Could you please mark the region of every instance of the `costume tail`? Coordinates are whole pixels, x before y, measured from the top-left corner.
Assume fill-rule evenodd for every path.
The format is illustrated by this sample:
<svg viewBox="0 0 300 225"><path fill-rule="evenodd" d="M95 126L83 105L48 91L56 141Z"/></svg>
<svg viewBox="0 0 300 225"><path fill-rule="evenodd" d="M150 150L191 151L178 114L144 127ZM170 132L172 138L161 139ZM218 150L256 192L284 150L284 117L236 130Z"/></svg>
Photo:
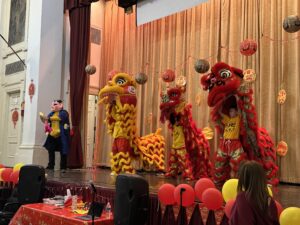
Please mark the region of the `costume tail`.
<svg viewBox="0 0 300 225"><path fill-rule="evenodd" d="M258 161L262 164L267 173L267 178L269 183L273 185L277 185L279 181L277 177L278 167L276 164L276 151L274 148L274 144L272 140L267 132L265 128L259 128L258 133L259 140L258 142L260 153L260 157L256 159Z"/></svg>
<svg viewBox="0 0 300 225"><path fill-rule="evenodd" d="M161 129L158 129L156 132L142 137L137 137L134 141L138 149L138 151L142 160L146 165L153 166L159 170L165 170L164 163L165 145L165 141L163 136L160 135Z"/></svg>

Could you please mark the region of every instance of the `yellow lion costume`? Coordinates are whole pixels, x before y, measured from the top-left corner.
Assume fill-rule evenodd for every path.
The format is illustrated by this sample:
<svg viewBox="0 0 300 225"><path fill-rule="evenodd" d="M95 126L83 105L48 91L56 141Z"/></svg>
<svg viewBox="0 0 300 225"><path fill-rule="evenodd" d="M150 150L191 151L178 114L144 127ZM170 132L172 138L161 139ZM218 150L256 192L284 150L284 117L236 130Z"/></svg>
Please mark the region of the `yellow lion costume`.
<svg viewBox="0 0 300 225"><path fill-rule="evenodd" d="M120 172L135 173L135 171L132 165L132 159L137 157L142 161L144 165L151 168L155 167L159 170L164 170L164 150L165 142L163 136L160 135L160 129L153 133L143 137L137 137L136 132L136 114L137 110L136 106L137 102L136 93L136 82L131 76L125 73L116 73L111 79L105 87L100 90L99 95L99 104L102 103L106 105L106 122L108 131L114 139L111 156L111 164L112 174L119 174Z"/></svg>

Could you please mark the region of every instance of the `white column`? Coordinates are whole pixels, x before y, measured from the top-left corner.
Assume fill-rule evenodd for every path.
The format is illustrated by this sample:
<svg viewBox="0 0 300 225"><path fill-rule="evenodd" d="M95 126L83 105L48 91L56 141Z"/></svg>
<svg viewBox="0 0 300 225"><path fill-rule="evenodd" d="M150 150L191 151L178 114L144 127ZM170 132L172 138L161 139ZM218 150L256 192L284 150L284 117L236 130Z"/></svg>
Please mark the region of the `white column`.
<svg viewBox="0 0 300 225"><path fill-rule="evenodd" d="M47 151L41 146L44 144L46 137L43 130L43 125L39 118L39 112L49 113L51 102L55 99L61 99L62 74L63 32L63 9L64 1L60 0L30 0L29 13L28 49L26 64L27 64L26 81L24 125L21 144L16 156L16 161L26 163L40 164L45 166L48 160ZM28 90L31 79L35 85L35 93L31 102Z"/></svg>

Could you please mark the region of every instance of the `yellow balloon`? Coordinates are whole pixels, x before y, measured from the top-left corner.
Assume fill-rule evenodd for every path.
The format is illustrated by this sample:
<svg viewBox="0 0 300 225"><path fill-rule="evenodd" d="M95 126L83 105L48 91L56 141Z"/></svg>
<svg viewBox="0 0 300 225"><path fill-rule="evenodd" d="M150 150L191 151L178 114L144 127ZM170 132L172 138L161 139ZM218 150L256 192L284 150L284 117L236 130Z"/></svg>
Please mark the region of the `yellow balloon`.
<svg viewBox="0 0 300 225"><path fill-rule="evenodd" d="M0 181L3 181L2 177L2 173L5 168L1 168L0 171Z"/></svg>
<svg viewBox="0 0 300 225"><path fill-rule="evenodd" d="M283 210L280 216L280 225L299 225L300 223L300 208L294 207L290 207Z"/></svg>
<svg viewBox="0 0 300 225"><path fill-rule="evenodd" d="M230 200L235 200L237 195L237 189L238 183L238 179L231 179L227 181L226 181L222 188L222 194L225 201L226 202Z"/></svg>
<svg viewBox="0 0 300 225"><path fill-rule="evenodd" d="M272 189L269 187L268 186L268 191L271 197L273 197Z"/></svg>
<svg viewBox="0 0 300 225"><path fill-rule="evenodd" d="M24 167L24 164L22 163L19 163L15 164L13 168L13 172L18 171L20 170L23 165Z"/></svg>

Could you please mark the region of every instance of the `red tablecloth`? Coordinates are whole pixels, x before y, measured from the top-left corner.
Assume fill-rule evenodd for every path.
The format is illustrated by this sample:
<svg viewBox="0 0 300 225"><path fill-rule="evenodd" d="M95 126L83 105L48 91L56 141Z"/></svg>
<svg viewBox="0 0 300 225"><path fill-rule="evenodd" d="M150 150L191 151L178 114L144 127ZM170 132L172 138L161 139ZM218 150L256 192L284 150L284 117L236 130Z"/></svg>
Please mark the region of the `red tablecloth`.
<svg viewBox="0 0 300 225"><path fill-rule="evenodd" d="M88 225L92 223L91 221L86 221L74 218L80 216L80 215L71 212L70 208L61 208L54 206L41 203L36 204L30 204L21 206L11 221L9 225ZM95 225L113 225L113 219L108 219L104 212L100 219L95 219Z"/></svg>

